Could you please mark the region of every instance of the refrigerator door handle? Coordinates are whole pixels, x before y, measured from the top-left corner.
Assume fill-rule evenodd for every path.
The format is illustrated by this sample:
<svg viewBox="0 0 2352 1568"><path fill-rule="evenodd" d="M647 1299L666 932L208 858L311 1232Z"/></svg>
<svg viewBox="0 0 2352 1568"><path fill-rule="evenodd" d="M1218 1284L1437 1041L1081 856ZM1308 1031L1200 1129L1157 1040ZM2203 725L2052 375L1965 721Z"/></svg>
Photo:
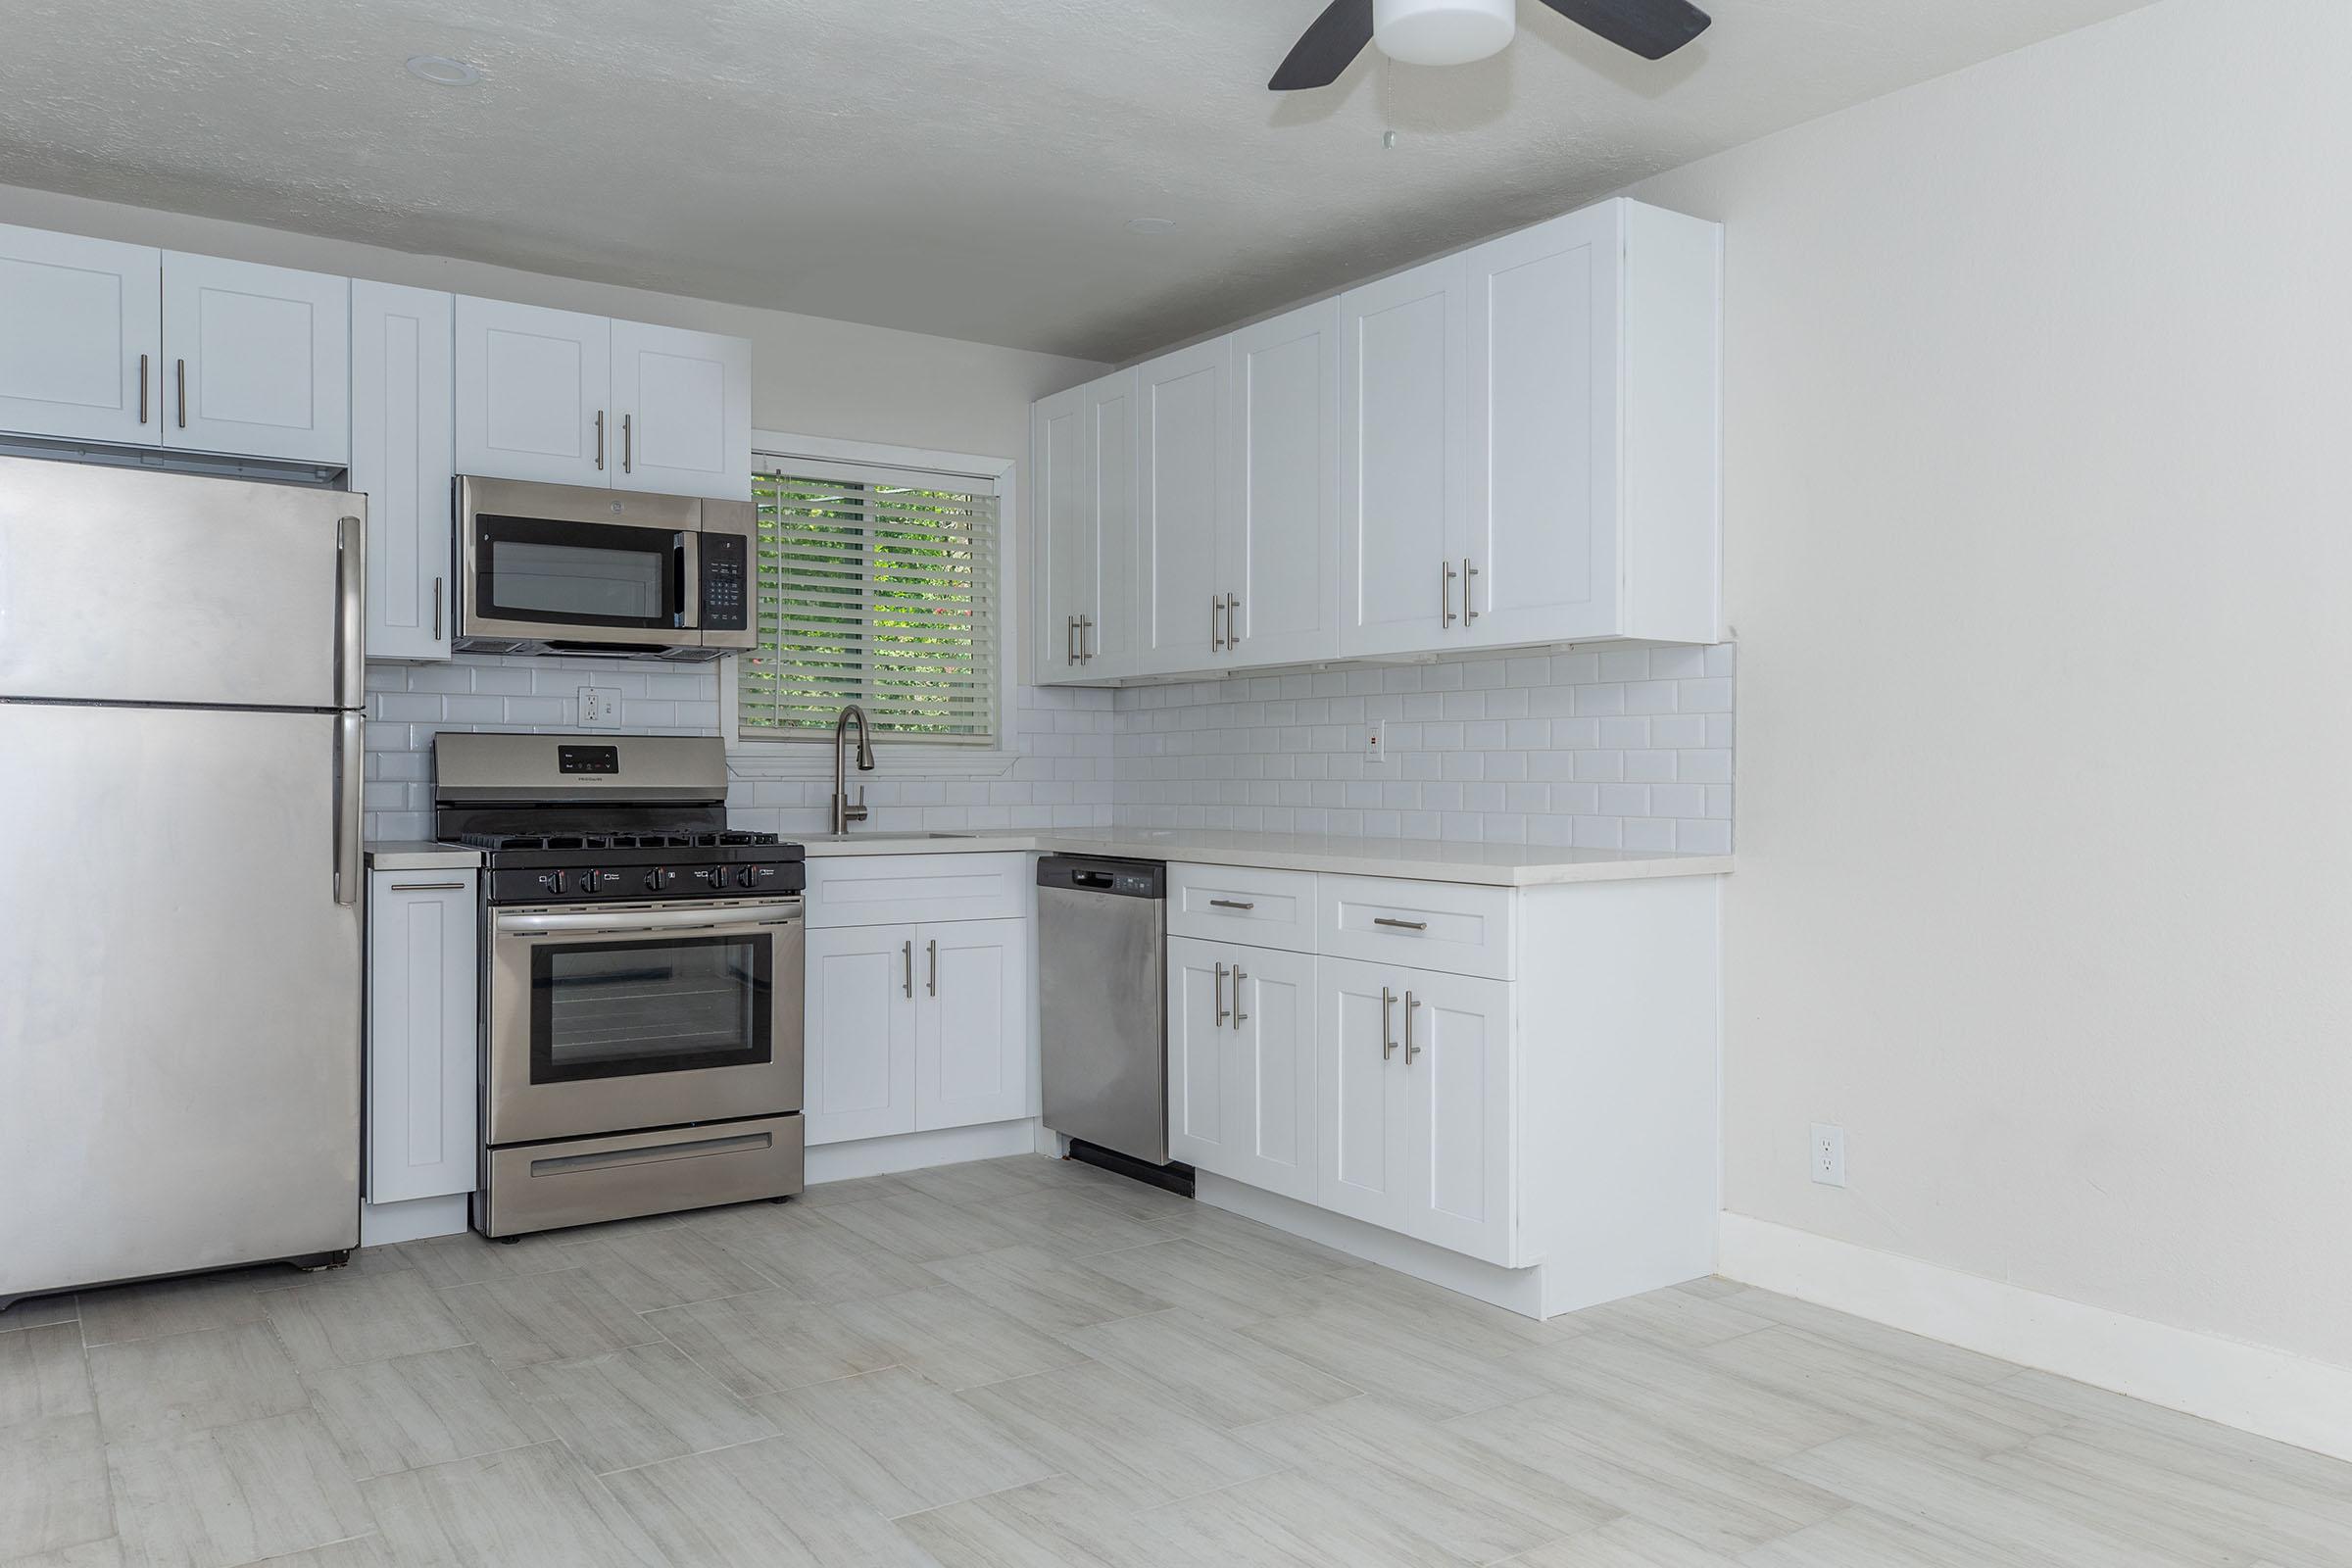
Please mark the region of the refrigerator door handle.
<svg viewBox="0 0 2352 1568"><path fill-rule="evenodd" d="M337 520L337 589L338 593L335 707L355 710L365 706L365 520L359 515L344 515Z"/></svg>
<svg viewBox="0 0 2352 1568"><path fill-rule="evenodd" d="M360 897L362 857L362 812L365 764L365 714L349 709L337 714L337 745L334 866L334 898L338 905L357 906Z"/></svg>

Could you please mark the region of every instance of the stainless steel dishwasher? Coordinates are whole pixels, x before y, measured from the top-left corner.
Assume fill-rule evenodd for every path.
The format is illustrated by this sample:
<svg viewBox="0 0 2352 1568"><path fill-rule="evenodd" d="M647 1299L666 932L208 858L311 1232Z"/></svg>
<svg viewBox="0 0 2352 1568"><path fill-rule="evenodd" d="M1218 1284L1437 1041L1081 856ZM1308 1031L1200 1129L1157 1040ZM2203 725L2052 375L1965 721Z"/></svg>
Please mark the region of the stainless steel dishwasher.
<svg viewBox="0 0 2352 1568"><path fill-rule="evenodd" d="M1155 1168L1168 1160L1163 969L1166 876L1163 862L1053 854L1037 861L1043 1121L1056 1133Z"/></svg>

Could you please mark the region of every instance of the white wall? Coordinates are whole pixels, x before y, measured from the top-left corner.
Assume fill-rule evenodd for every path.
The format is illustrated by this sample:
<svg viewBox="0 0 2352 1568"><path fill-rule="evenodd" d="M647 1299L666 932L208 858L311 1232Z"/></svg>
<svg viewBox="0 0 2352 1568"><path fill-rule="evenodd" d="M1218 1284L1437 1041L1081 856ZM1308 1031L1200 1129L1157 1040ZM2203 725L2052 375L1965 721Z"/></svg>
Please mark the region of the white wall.
<svg viewBox="0 0 2352 1568"><path fill-rule="evenodd" d="M1634 194L1728 223L1728 603L1740 649L1739 872L1728 882L1727 1207L2139 1316L2352 1363L2352 535L2342 472L2352 419L2351 8L2335 0L2170 0L1648 181ZM1803 1142L1811 1120L1848 1129L1850 1190L1810 1186Z"/></svg>

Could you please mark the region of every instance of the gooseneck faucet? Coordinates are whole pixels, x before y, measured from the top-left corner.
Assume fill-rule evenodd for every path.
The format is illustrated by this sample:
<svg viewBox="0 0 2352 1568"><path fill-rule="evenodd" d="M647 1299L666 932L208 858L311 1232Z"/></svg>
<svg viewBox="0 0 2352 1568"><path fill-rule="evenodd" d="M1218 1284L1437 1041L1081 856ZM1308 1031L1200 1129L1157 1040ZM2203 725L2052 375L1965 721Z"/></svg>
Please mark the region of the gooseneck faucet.
<svg viewBox="0 0 2352 1568"><path fill-rule="evenodd" d="M846 779L846 751L849 724L855 719L858 734L857 765L859 771L872 771L875 767L868 718L861 707L851 703L841 710L834 728L833 762L832 832L837 835L847 833L850 822L865 820L869 814L861 785L855 804L849 798Z"/></svg>

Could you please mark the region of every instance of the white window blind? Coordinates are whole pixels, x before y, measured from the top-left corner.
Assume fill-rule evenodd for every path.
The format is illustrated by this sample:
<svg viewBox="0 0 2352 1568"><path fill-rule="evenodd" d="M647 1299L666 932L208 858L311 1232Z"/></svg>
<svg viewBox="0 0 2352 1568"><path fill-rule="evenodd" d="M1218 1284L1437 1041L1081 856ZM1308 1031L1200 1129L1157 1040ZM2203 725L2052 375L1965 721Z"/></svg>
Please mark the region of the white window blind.
<svg viewBox="0 0 2352 1568"><path fill-rule="evenodd" d="M993 744L999 721L999 508L992 484L983 478L757 457L754 486L758 512L758 651L739 661L738 728L743 735L780 738L831 727L843 704L864 707L877 733L947 743Z"/></svg>

